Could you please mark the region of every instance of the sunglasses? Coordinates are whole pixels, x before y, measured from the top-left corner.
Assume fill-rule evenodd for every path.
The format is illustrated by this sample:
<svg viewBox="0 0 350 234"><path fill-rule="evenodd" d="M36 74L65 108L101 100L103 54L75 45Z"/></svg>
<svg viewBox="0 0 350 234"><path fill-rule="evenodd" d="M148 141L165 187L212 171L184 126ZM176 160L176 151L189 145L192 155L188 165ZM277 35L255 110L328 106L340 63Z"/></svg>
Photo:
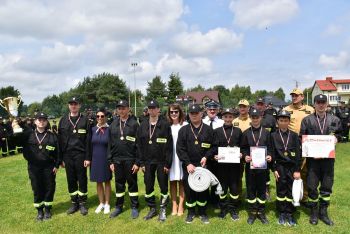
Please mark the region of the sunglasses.
<svg viewBox="0 0 350 234"><path fill-rule="evenodd" d="M178 111L170 111L170 114L178 114L180 112Z"/></svg>
<svg viewBox="0 0 350 234"><path fill-rule="evenodd" d="M96 115L97 118L104 118L106 116L102 115Z"/></svg>

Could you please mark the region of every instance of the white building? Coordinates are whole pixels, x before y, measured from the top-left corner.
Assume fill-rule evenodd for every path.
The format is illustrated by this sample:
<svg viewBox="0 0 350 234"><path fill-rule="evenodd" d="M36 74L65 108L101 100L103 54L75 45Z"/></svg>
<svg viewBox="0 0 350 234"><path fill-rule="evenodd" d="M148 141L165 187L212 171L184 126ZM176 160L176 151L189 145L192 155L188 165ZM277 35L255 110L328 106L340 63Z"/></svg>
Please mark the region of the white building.
<svg viewBox="0 0 350 234"><path fill-rule="evenodd" d="M344 79L336 80L331 77L326 77L326 79L324 80L316 80L312 89L312 101L317 94L323 94L327 96L328 98L329 104L332 106L337 106L339 105L339 101L343 101L347 104L349 104L350 94L350 79Z"/></svg>

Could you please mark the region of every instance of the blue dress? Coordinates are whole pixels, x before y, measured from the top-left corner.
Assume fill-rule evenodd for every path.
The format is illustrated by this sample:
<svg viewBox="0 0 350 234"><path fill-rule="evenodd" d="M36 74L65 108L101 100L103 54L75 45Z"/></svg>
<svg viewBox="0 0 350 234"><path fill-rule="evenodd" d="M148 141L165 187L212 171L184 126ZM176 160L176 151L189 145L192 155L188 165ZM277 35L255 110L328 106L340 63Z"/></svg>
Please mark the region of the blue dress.
<svg viewBox="0 0 350 234"><path fill-rule="evenodd" d="M91 140L92 148L92 157L90 175L90 180L93 182L99 182L99 183L103 182L110 181L112 177L112 174L109 167L109 163L107 161L107 152L109 136L109 128L104 128L104 134L100 131L96 132L97 128L98 127L93 127L92 130L92 136Z"/></svg>

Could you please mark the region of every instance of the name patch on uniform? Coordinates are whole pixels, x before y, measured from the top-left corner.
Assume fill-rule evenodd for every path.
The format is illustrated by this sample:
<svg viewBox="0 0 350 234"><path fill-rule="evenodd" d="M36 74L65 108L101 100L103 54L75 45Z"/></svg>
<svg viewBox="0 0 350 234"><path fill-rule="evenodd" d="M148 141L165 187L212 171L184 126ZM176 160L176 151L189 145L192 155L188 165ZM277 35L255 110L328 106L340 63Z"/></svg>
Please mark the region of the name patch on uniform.
<svg viewBox="0 0 350 234"><path fill-rule="evenodd" d="M311 111L309 111L305 110L306 115L307 114L311 114Z"/></svg>
<svg viewBox="0 0 350 234"><path fill-rule="evenodd" d="M210 148L211 146L211 144L206 143L202 143L201 146L203 148Z"/></svg>
<svg viewBox="0 0 350 234"><path fill-rule="evenodd" d="M240 123L236 122L235 121L234 126L239 126L239 124Z"/></svg>
<svg viewBox="0 0 350 234"><path fill-rule="evenodd" d="M136 141L136 138L130 136L126 136L126 140L134 142Z"/></svg>
<svg viewBox="0 0 350 234"><path fill-rule="evenodd" d="M82 134L86 134L86 130L84 129L78 129L78 133Z"/></svg>
<svg viewBox="0 0 350 234"><path fill-rule="evenodd" d="M55 147L48 145L44 148L46 148L46 150L50 151L54 151L55 149Z"/></svg>
<svg viewBox="0 0 350 234"><path fill-rule="evenodd" d="M167 139L165 138L157 138L156 141L158 143L167 143Z"/></svg>
<svg viewBox="0 0 350 234"><path fill-rule="evenodd" d="M271 128L264 128L268 131L271 132Z"/></svg>
<svg viewBox="0 0 350 234"><path fill-rule="evenodd" d="M295 157L295 152L291 152L291 156Z"/></svg>

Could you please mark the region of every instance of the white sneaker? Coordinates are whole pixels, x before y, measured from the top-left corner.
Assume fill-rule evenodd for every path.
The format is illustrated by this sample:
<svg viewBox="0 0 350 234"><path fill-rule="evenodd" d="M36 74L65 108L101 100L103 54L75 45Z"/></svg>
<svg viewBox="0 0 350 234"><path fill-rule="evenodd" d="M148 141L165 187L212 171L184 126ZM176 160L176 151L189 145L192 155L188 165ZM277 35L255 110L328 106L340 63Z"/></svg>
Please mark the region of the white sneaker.
<svg viewBox="0 0 350 234"><path fill-rule="evenodd" d="M96 208L95 213L98 214L105 208L105 205L101 203L100 203L98 207Z"/></svg>
<svg viewBox="0 0 350 234"><path fill-rule="evenodd" d="M104 207L104 214L109 214L110 212L110 205L109 204L105 204Z"/></svg>

